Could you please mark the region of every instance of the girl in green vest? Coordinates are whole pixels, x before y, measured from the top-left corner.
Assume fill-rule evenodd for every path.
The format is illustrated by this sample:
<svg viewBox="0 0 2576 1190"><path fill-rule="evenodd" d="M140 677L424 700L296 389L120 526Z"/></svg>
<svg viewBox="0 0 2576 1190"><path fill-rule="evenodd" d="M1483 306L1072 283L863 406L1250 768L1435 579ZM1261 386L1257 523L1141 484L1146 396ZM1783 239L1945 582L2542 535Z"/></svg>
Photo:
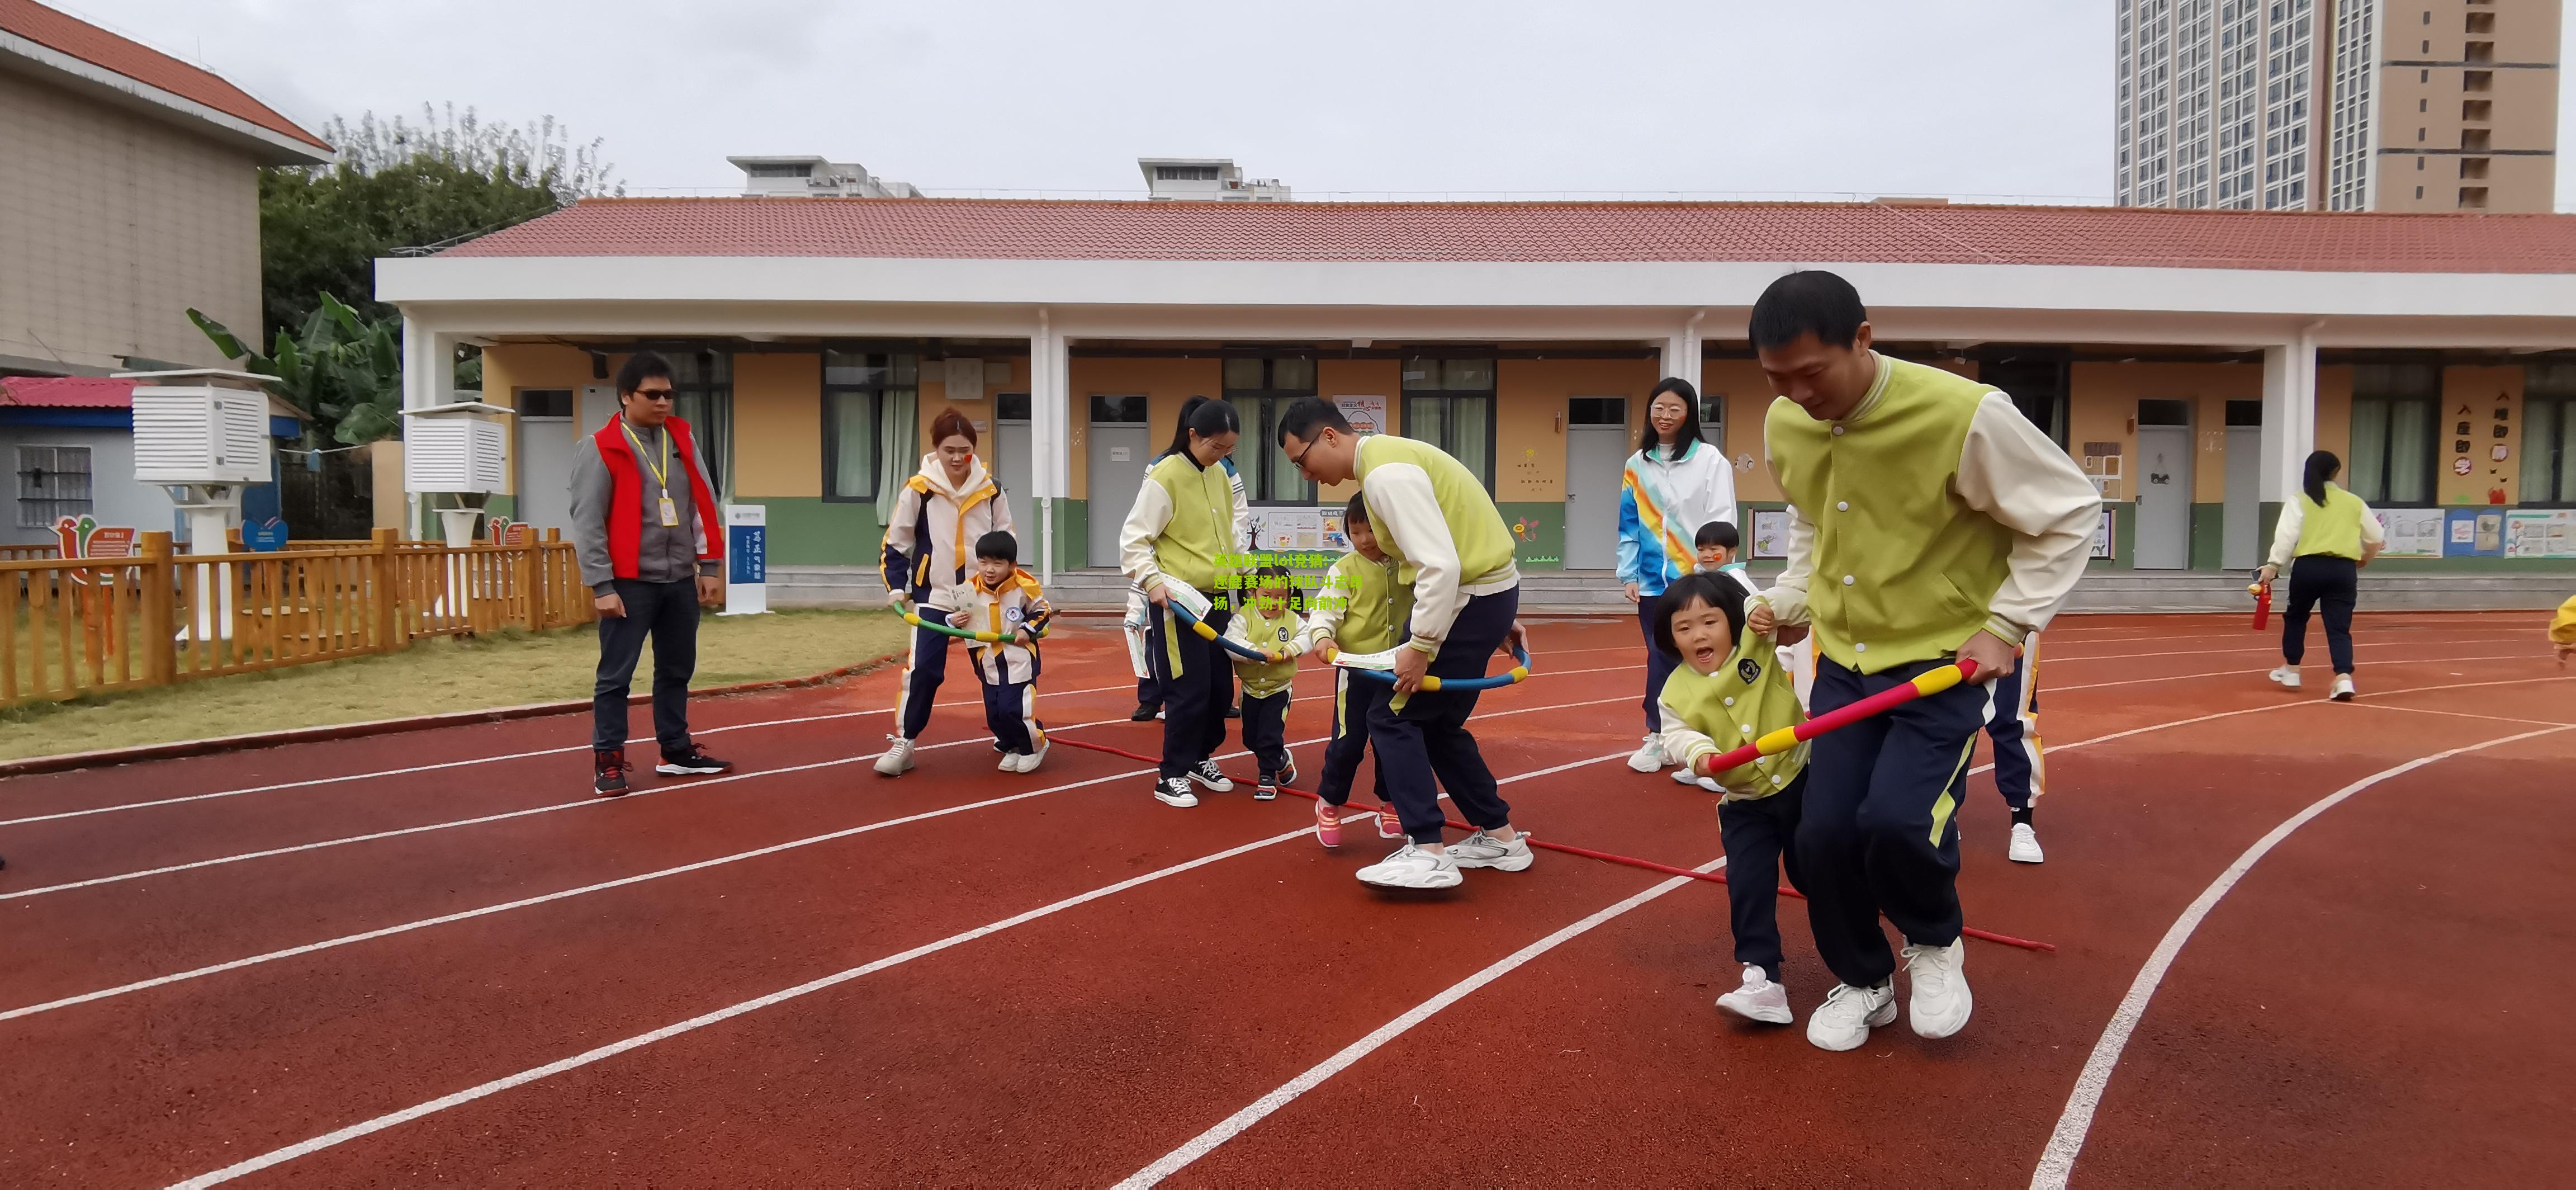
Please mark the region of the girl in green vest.
<svg viewBox="0 0 2576 1190"><path fill-rule="evenodd" d="M1724 575L1698 572L1677 580L1655 604L1654 632L1659 646L1681 661L1657 695L1663 729L1658 745L1721 796L1717 810L1729 877L1727 884L1735 958L1743 966L1741 987L1718 998L1716 1007L1759 1022L1788 1025L1795 1018L1780 978L1783 953L1776 918L1777 882L1784 859L1792 886L1803 888L1793 846L1802 811L1809 744L1719 772L1704 771L1715 755L1806 720L1790 676L1783 668L1779 638L1754 632L1746 626L1747 589Z"/></svg>
<svg viewBox="0 0 2576 1190"><path fill-rule="evenodd" d="M2323 604L2325 630L2334 672L2332 699L2346 702L2356 695L2350 625L2357 598L2357 570L2368 565L2384 547L2384 531L2375 513L2358 497L2329 481L2341 470L2336 455L2320 449L2305 461L2301 494L2283 508L2268 560L2259 577L2268 586L2287 567L2291 582L2282 618L2284 665L2272 671L2271 679L2289 689L2299 689L2307 626L2312 609Z"/></svg>
<svg viewBox="0 0 2576 1190"><path fill-rule="evenodd" d="M1165 694L1164 747L1152 796L1177 808L1197 805L1192 782L1219 793L1234 788L1210 757L1224 737L1225 713L1232 696L1231 666L1222 647L1184 626L1170 606L1177 590L1188 607L1207 608L1203 623L1222 633L1230 616L1220 598L1220 577L1244 546L1249 522L1248 503L1229 457L1239 437L1239 418L1232 405L1195 395L1182 408L1170 449L1152 463L1120 533L1121 569L1152 605L1147 626L1147 657Z"/></svg>

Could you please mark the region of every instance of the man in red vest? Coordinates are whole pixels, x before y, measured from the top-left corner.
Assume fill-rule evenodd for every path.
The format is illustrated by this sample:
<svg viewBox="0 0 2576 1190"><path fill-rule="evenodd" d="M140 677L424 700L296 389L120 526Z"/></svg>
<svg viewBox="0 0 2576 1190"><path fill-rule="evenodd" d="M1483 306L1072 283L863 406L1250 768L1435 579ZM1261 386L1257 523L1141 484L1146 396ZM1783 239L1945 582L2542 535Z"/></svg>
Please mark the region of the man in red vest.
<svg viewBox="0 0 2576 1190"><path fill-rule="evenodd" d="M733 766L707 755L690 737L686 719L688 687L694 672L700 606L720 601L723 540L716 499L686 421L670 415L674 396L671 366L658 354L642 350L625 362L617 377L621 413L577 445L571 483L572 521L582 580L592 587L600 620L601 653L594 690L594 790L604 797L628 792L625 754L630 684L648 634L654 647L653 717L662 759L656 772L671 776L722 773Z"/></svg>

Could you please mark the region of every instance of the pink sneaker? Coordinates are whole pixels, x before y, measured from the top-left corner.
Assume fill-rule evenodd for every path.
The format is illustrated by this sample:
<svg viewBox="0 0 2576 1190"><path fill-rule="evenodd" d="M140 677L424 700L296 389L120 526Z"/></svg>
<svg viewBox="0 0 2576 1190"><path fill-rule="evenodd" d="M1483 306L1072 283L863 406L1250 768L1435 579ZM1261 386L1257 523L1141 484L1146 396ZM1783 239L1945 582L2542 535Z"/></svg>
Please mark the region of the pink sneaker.
<svg viewBox="0 0 2576 1190"><path fill-rule="evenodd" d="M1389 840L1407 838L1396 810L1390 805L1380 806L1377 812L1377 829L1381 838Z"/></svg>
<svg viewBox="0 0 2576 1190"><path fill-rule="evenodd" d="M1315 804L1316 827L1315 834L1320 844L1327 848L1337 848L1341 842L1340 822L1337 812L1338 808L1318 799Z"/></svg>

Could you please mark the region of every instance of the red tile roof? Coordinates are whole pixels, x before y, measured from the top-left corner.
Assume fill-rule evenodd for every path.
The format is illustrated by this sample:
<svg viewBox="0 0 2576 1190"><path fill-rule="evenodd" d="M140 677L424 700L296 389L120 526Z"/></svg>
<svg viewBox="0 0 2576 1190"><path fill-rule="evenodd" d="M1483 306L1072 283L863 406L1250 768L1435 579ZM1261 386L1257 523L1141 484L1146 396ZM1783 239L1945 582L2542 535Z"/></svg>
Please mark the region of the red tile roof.
<svg viewBox="0 0 2576 1190"><path fill-rule="evenodd" d="M2194 211L2119 208L1778 203L1263 203L945 199L595 199L450 249L444 256L757 256L1366 262L1851 262L2146 266L2321 271L2576 273L2576 216Z"/></svg>
<svg viewBox="0 0 2576 1190"><path fill-rule="evenodd" d="M0 377L0 407L131 409L133 390L139 381L99 377Z"/></svg>
<svg viewBox="0 0 2576 1190"><path fill-rule="evenodd" d="M333 147L217 75L30 0L0 0L0 30L189 100L327 152Z"/></svg>

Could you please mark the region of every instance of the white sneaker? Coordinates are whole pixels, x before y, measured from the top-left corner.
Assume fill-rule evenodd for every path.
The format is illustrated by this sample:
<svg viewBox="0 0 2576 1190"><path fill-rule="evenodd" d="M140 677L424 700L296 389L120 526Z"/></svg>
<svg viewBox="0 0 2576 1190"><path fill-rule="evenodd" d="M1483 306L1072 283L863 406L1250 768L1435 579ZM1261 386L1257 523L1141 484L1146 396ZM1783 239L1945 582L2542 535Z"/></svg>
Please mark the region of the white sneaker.
<svg viewBox="0 0 2576 1190"><path fill-rule="evenodd" d="M1234 783L1221 771L1213 757L1205 760L1189 772L1188 779L1196 781L1213 792L1223 793L1233 791Z"/></svg>
<svg viewBox="0 0 2576 1190"><path fill-rule="evenodd" d="M1726 791L1714 778L1708 777L1697 778L1696 784L1705 791L1723 796Z"/></svg>
<svg viewBox="0 0 2576 1190"><path fill-rule="evenodd" d="M914 766L913 754L915 747L914 741L896 736L889 736L890 746L875 762L874 769L880 776L892 777L911 770Z"/></svg>
<svg viewBox="0 0 2576 1190"><path fill-rule="evenodd" d="M1154 785L1153 796L1165 804L1182 808L1196 807L1200 802L1191 790L1188 779L1175 777L1166 779L1158 778Z"/></svg>
<svg viewBox="0 0 2576 1190"><path fill-rule="evenodd" d="M1870 1029L1894 1023L1897 1013L1891 983L1873 988L1861 988L1839 983L1810 1016L1807 1034L1812 1045L1831 1051L1846 1051L1857 1048L1867 1040Z"/></svg>
<svg viewBox="0 0 2576 1190"><path fill-rule="evenodd" d="M1965 1026L1971 1014L1972 998L1963 970L1964 937L1944 947L1909 945L1902 952L1911 987L1909 1018L1914 1032L1932 1040L1949 1037Z"/></svg>
<svg viewBox="0 0 2576 1190"><path fill-rule="evenodd" d="M2337 674L2334 679L2331 690L2331 700L2340 702L2351 701L2358 694L2353 678L2348 674Z"/></svg>
<svg viewBox="0 0 2576 1190"><path fill-rule="evenodd" d="M1654 773L1665 767L1664 754L1657 735L1649 733L1645 736L1642 745L1628 760L1628 767L1639 773Z"/></svg>
<svg viewBox="0 0 2576 1190"><path fill-rule="evenodd" d="M2044 862L2044 853L2038 840L2033 826L2025 823L2012 825L2008 857L2012 862L2037 865Z"/></svg>
<svg viewBox="0 0 2576 1190"><path fill-rule="evenodd" d="M1447 856L1460 868L1492 868L1508 872L1519 872L1531 867L1534 857L1525 832L1520 833L1508 844L1501 842L1480 829L1466 838L1446 846Z"/></svg>
<svg viewBox="0 0 2576 1190"><path fill-rule="evenodd" d="M1773 1024L1788 1024L1793 1022L1794 1016L1784 985L1770 981L1761 966L1748 964L1743 969L1742 985L1736 990L1720 996L1715 1003L1715 1007L1755 1021Z"/></svg>
<svg viewBox="0 0 2576 1190"><path fill-rule="evenodd" d="M2284 665L2272 670L2269 676L2271 680L2287 689L2296 690L2301 688L2302 681L2299 669L2294 666Z"/></svg>
<svg viewBox="0 0 2576 1190"><path fill-rule="evenodd" d="M1035 752L1021 755L1018 771L1022 773L1028 773L1036 771L1044 760L1051 748L1051 740L1042 739Z"/></svg>
<svg viewBox="0 0 2576 1190"><path fill-rule="evenodd" d="M1381 862L1361 869L1355 875L1364 883L1386 888L1429 889L1454 887L1463 882L1457 865L1449 855L1434 855L1409 842Z"/></svg>
<svg viewBox="0 0 2576 1190"><path fill-rule="evenodd" d="M1669 774L1672 780L1679 784L1687 786L1698 783L1702 779L1696 776L1687 765L1675 769Z"/></svg>
<svg viewBox="0 0 2576 1190"><path fill-rule="evenodd" d="M1020 756L1016 753L1005 752L998 758L997 769L1002 772L1015 773L1019 771Z"/></svg>

